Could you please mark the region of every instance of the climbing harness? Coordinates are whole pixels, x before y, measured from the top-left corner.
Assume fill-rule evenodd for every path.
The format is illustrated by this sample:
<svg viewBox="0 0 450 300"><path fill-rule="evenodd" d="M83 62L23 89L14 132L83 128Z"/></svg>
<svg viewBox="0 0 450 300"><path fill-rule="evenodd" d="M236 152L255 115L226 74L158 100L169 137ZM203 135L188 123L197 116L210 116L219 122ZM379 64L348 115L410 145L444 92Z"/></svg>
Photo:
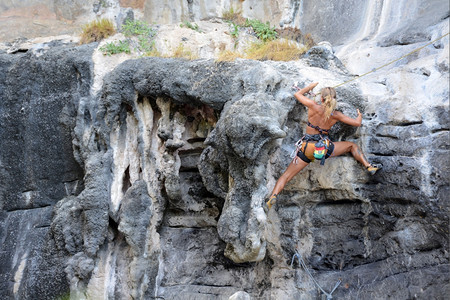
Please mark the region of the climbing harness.
<svg viewBox="0 0 450 300"><path fill-rule="evenodd" d="M293 158L294 163L297 164L298 162L298 155L299 151L301 152L302 145L303 141L306 136L306 135L299 140L295 143L295 148L291 153L290 157ZM303 157L302 159L304 160ZM307 144L307 141L306 142ZM305 147L306 149L306 146Z"/></svg>
<svg viewBox="0 0 450 300"><path fill-rule="evenodd" d="M320 139L314 146L315 148L313 154L314 158L318 160L321 160L321 165L324 165L326 157L325 156L327 153L329 149L329 141L328 137L324 137L323 138L323 134L328 136L329 130L323 129L318 126L311 124L308 120L307 124L308 126L317 130L320 134Z"/></svg>
<svg viewBox="0 0 450 300"><path fill-rule="evenodd" d="M308 163L312 162L316 159L321 161L320 165L324 165L326 159L331 156L334 149L334 145L333 144L326 135L318 134L310 135L312 134L305 134L302 138L295 143L295 149L291 153L290 157L294 159L294 163L297 164L299 158ZM315 141L314 146L314 152L312 158L307 157L305 153L308 146L308 142L312 142L310 141Z"/></svg>
<svg viewBox="0 0 450 300"><path fill-rule="evenodd" d="M296 251L292 258L290 266L293 267L293 264L296 257L298 261L308 275L321 292L326 295L327 299L327 300L331 300L333 292L335 291L342 281L340 278L330 293L328 293L324 290L322 288L316 280L315 280L302 257L300 253L299 254L297 250Z"/></svg>

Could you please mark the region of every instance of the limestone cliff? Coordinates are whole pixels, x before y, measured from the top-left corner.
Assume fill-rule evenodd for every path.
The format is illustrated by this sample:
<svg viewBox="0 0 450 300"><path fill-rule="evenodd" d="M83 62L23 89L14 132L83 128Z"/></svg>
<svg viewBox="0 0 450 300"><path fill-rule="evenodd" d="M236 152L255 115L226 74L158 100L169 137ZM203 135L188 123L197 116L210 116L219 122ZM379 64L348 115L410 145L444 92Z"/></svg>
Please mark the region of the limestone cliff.
<svg viewBox="0 0 450 300"><path fill-rule="evenodd" d="M327 160L325 167L313 163L292 180L280 196L276 208L265 215L262 206L274 184L289 163L294 142L303 135L307 110L293 98L293 82L303 85L317 80L320 87L337 85L407 53L448 32L448 8L435 1L443 15L435 19L420 10L419 1L409 7L410 13L422 16L419 22L407 21L394 27L393 8L389 1L370 1L366 8L374 17L363 28L355 10L346 10L358 31L338 31L334 47L325 42L311 49L301 60L286 62L240 60L219 63L211 59L188 60L161 58L116 59L102 58L95 43L81 46L57 41L11 54L0 49L0 297L6 299L199 299L321 299L322 295L299 264L289 265L296 250L304 257L316 280L329 292L340 277L342 282L332 295L338 299L445 299L448 292L449 97L449 77L448 36L387 67L337 88L340 110L353 117L359 108L365 117L361 129L337 125L332 132L332 139L356 141L372 162L383 164L383 170L372 177L348 155ZM315 17L325 1L275 1L265 7L266 11L284 6L284 23L298 24L300 11ZM197 10L191 8L204 2L188 1L186 10L195 20ZM123 4L148 7L152 1L119 1ZM254 1L240 1L246 12L257 7ZM416 23L423 24L423 35L417 35ZM333 1L336 12L343 8Z"/></svg>

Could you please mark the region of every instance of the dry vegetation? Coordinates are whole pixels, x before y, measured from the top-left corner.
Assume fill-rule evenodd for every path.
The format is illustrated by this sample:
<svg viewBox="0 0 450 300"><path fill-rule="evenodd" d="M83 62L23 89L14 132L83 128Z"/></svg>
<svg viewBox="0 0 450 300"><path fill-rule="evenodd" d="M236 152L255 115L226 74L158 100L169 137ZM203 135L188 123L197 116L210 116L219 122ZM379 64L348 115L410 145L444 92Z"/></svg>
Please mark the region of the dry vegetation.
<svg viewBox="0 0 450 300"><path fill-rule="evenodd" d="M223 12L223 19L227 21L230 25L230 34L235 41L235 49L239 39L239 32L241 28L247 28L244 30L250 30L259 41L252 43L242 52L226 50L220 53L216 60L219 61L233 61L239 58L258 60L269 60L282 61L297 60L310 48L315 45L312 37L308 34L303 34L298 28L288 28L276 29L270 26L269 22L263 23L258 20L245 19L242 15L241 10L232 7L227 11ZM156 49L154 39L157 33L151 26L144 22L136 20L137 21L130 21L123 25L122 31L127 38L126 41L114 42L105 45L100 49L106 55L110 55L124 52L129 53L132 51L144 56L169 57L182 58L190 60L197 59L198 55L192 50L181 43L169 53L161 53ZM80 43L88 43L101 40L115 33L113 22L108 19L100 19L85 25L82 32Z"/></svg>
<svg viewBox="0 0 450 300"><path fill-rule="evenodd" d="M304 45L308 48L308 49L312 47L316 44L310 34L303 34L301 30L297 28L290 27L286 27L281 29L276 29L278 38L284 38L286 39L295 41Z"/></svg>
<svg viewBox="0 0 450 300"><path fill-rule="evenodd" d="M231 7L228 11L224 11L222 15L223 19L230 24L230 35L235 39L235 49L238 42L239 36L239 30L243 27L251 29L261 42L253 43L245 49L244 53L240 53L236 51L227 50L222 52L217 59L217 61L232 61L238 58L242 58L258 60L271 60L282 61L297 60L309 49L315 45L315 43L310 34L303 34L298 28L288 28L276 29L270 26L269 22L264 23L258 20L246 19L242 17L241 10Z"/></svg>
<svg viewBox="0 0 450 300"><path fill-rule="evenodd" d="M253 43L250 47L246 49L245 58L265 61L263 60L285 61L296 60L300 58L307 50L307 48L299 46L296 42L283 39L278 39L262 43Z"/></svg>
<svg viewBox="0 0 450 300"><path fill-rule="evenodd" d="M175 58L181 58L189 60L193 60L198 59L198 55L193 52L188 48L186 48L181 42L178 46L169 53L162 53L155 48L157 47L154 47L151 51L147 52L144 56L151 57Z"/></svg>
<svg viewBox="0 0 450 300"><path fill-rule="evenodd" d="M231 6L229 10L225 11L223 11L222 16L222 18L226 21L230 22L239 26L245 26L246 22L246 19L242 16L242 12L241 9L236 8L232 6Z"/></svg>
<svg viewBox="0 0 450 300"><path fill-rule="evenodd" d="M169 57L182 58L190 60L193 60L198 58L198 56L189 49L185 47L184 46L183 44L179 44L179 46L175 49L174 50L171 55L167 56Z"/></svg>
<svg viewBox="0 0 450 300"><path fill-rule="evenodd" d="M284 61L296 60L300 58L308 49L307 47L301 46L296 42L283 39L271 40L273 41L252 43L242 54L236 51L224 51L218 56L217 61L233 61L238 58L242 58L249 59L265 61L265 60Z"/></svg>
<svg viewBox="0 0 450 300"><path fill-rule="evenodd" d="M233 51L227 50L220 53L216 60L217 62L228 61L233 61L237 59L238 58L244 58L242 54L236 51Z"/></svg>
<svg viewBox="0 0 450 300"><path fill-rule="evenodd" d="M99 41L112 35L116 32L112 21L108 19L99 19L101 20L96 20L83 26L81 36L80 43L83 44Z"/></svg>

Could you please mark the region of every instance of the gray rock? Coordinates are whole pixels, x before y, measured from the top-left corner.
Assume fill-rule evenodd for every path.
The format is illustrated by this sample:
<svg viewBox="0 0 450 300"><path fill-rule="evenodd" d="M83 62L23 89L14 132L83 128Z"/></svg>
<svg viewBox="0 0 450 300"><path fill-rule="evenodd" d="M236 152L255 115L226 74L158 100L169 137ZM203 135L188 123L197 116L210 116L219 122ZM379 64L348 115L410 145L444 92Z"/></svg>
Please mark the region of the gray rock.
<svg viewBox="0 0 450 300"><path fill-rule="evenodd" d="M250 300L251 298L249 294L245 292L241 291L240 291L236 293L231 296L230 296L229 300Z"/></svg>
<svg viewBox="0 0 450 300"><path fill-rule="evenodd" d="M119 213L120 219L118 230L124 233L127 242L133 251L135 256L137 256L146 250L144 249L147 229L150 223L151 213L151 201L148 195L146 183L142 181L136 181L124 196Z"/></svg>
<svg viewBox="0 0 450 300"><path fill-rule="evenodd" d="M0 59L0 130L0 203L1 215L0 219L2 236L0 247L2 255L0 297L6 299L15 297L27 299L50 298L67 294L69 285L64 270L68 258L67 253L79 251L81 232L73 232L78 224L72 224L73 228L69 229L66 224L58 229L59 235L53 241L50 228L52 206L68 195L78 195L84 187L83 178L84 172L74 157L72 145L72 135L75 124L79 98L89 94L92 62L91 57L94 45L75 47L60 44L38 57L30 52L11 55L1 54ZM70 198L58 205L69 209L64 213L71 221L78 212L70 211L71 205L65 205L74 199ZM52 228L59 226L57 221Z"/></svg>
<svg viewBox="0 0 450 300"><path fill-rule="evenodd" d="M0 116L2 125L0 137L3 142L0 160L5 167L0 175L1 192L4 196L0 199L0 205L3 209L10 210L47 206L55 203L67 194L66 183L78 182L82 188L83 171L72 155L72 133L79 97L88 94L91 61L82 59L90 56L93 46L82 46L77 50L67 47L59 47L38 58L30 54L22 54L10 58L6 55L2 56L2 75L0 95L2 99ZM75 193L79 193L80 189L76 189ZM40 142L35 142L38 136ZM24 68L27 72L23 73Z"/></svg>
<svg viewBox="0 0 450 300"><path fill-rule="evenodd" d="M328 42L323 42L318 45L311 48L305 53L304 57L307 63L312 67L316 67L324 69L333 69L341 72L345 74L348 72L345 67L341 62L334 54L333 50L331 46Z"/></svg>
<svg viewBox="0 0 450 300"><path fill-rule="evenodd" d="M367 97L356 84L348 84L338 89L339 109L354 118L357 107L364 113L364 126L358 129L342 126L333 127L332 137L336 142L342 139L356 141L372 162L383 164L383 170L371 177L350 157L329 158L325 165L311 164L291 181L280 195L276 207L265 215L262 206L276 180L291 160L292 145L304 132L307 110L292 97L291 83L298 81L304 84L316 78L325 86L351 79L327 45L319 46L298 62L262 62L242 60L224 63L207 60L188 61L176 59L146 58L125 61L107 75L98 94L91 94L93 45L76 47L54 46L38 57L31 53L0 54L1 119L0 169L1 297L6 298L55 298L63 296L97 298L228 299L245 290L244 297L263 299L318 299L320 293L304 270L297 265L289 266L295 251L301 252L314 277L328 292L340 277L343 282L332 295L341 298L443 298L447 295L448 259L448 150L448 86L442 86L440 77L446 77L445 67L429 66L430 76L409 72L426 87L434 90L432 102L428 97L405 111L411 94L395 87L395 78L387 78L379 97ZM436 57L444 51L434 49Z"/></svg>

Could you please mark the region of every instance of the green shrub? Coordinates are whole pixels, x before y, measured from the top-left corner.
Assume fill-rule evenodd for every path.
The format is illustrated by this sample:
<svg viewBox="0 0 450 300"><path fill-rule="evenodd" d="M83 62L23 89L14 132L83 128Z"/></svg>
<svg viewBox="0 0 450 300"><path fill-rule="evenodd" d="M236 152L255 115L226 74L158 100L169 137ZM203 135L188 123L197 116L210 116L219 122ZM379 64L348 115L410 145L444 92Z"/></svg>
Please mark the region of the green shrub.
<svg viewBox="0 0 450 300"><path fill-rule="evenodd" d="M230 23L230 25L231 29L232 29L230 33L233 38L236 39L238 38L239 34L239 32L240 26L234 23Z"/></svg>
<svg viewBox="0 0 450 300"><path fill-rule="evenodd" d="M138 36L150 38L154 37L157 33L152 29L150 25L142 21L138 20L133 21L127 20L122 26L121 32L126 36L128 37L133 36Z"/></svg>
<svg viewBox="0 0 450 300"><path fill-rule="evenodd" d="M137 43L133 40L130 39L130 45L132 45L135 50L145 53L152 52L154 49L154 43L153 39L156 35L156 31L148 24L145 22L138 20L133 21L127 20L123 26L121 32L127 37L137 37Z"/></svg>
<svg viewBox="0 0 450 300"><path fill-rule="evenodd" d="M269 22L264 23L258 20L254 19L247 19L246 24L246 26L251 27L255 33L258 38L264 42L271 41L269 40L274 40L277 36L277 31L276 33L275 26L271 27Z"/></svg>
<svg viewBox="0 0 450 300"><path fill-rule="evenodd" d="M198 25L195 23L191 23L187 21L183 22L185 23L180 24L180 27L185 27L189 28L198 32L201 32L201 30L200 30Z"/></svg>
<svg viewBox="0 0 450 300"><path fill-rule="evenodd" d="M140 36L138 38L138 47L140 51L144 52L148 52L152 51L155 46L155 42L144 37Z"/></svg>
<svg viewBox="0 0 450 300"><path fill-rule="evenodd" d="M100 19L87 24L82 27L82 32L81 36L80 43L83 44L99 41L105 38L114 34L115 32L114 26L112 21L108 19Z"/></svg>
<svg viewBox="0 0 450 300"><path fill-rule="evenodd" d="M156 31L148 24L142 21L138 20L133 21L127 20L122 26L121 31L127 39L122 41L108 43L99 49L106 55L111 55L121 53L125 53L129 54L133 50L141 52L141 54L146 55L149 53L156 53L155 49L155 44L153 39L156 35Z"/></svg>
<svg viewBox="0 0 450 300"><path fill-rule="evenodd" d="M103 52L104 55L106 55L110 56L114 54L123 53L127 53L128 55L131 51L130 48L130 44L128 40L123 41L121 40L116 43L112 42L108 43L100 48L99 50Z"/></svg>

